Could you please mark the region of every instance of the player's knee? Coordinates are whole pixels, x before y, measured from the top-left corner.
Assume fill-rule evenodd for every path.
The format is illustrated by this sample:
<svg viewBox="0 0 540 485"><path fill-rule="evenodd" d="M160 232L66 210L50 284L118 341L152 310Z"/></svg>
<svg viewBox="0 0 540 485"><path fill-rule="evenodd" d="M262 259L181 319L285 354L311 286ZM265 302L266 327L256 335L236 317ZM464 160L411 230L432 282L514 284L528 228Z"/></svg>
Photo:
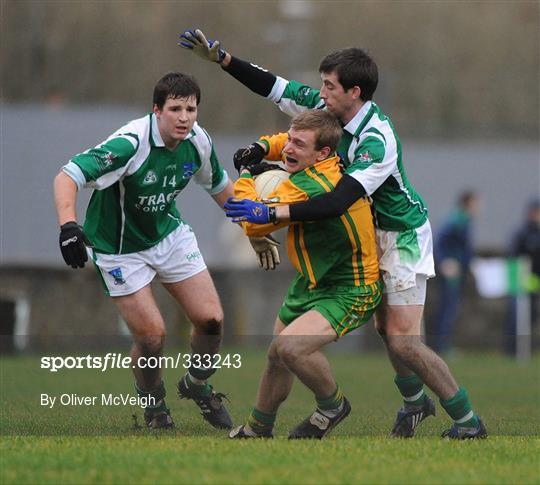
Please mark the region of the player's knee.
<svg viewBox="0 0 540 485"><path fill-rule="evenodd" d="M222 334L223 322L223 312L220 310L213 312L210 314L202 316L196 319L192 322L199 332L205 335L211 335L218 336Z"/></svg>
<svg viewBox="0 0 540 485"><path fill-rule="evenodd" d="M392 336L387 336L387 345L390 351L405 361L407 361L417 353L421 344L420 338L416 336L396 335Z"/></svg>
<svg viewBox="0 0 540 485"><path fill-rule="evenodd" d="M280 357L278 352L277 349L276 341L274 341L270 346L267 352L267 361L270 368L278 367L283 364Z"/></svg>
<svg viewBox="0 0 540 485"><path fill-rule="evenodd" d="M282 337L276 341L276 352L279 357L280 361L284 363L288 366L294 365L300 356L300 349L296 346L293 338L284 338Z"/></svg>
<svg viewBox="0 0 540 485"><path fill-rule="evenodd" d="M409 336L414 335L414 326L409 323L411 322L405 321L401 321L397 320L399 321L395 321L389 322L384 328L385 335L402 337L403 336Z"/></svg>
<svg viewBox="0 0 540 485"><path fill-rule="evenodd" d="M384 324L384 328L387 335L406 336L419 336L421 333L421 324L422 306L402 306L398 305L388 307L385 311L385 315L381 320Z"/></svg>

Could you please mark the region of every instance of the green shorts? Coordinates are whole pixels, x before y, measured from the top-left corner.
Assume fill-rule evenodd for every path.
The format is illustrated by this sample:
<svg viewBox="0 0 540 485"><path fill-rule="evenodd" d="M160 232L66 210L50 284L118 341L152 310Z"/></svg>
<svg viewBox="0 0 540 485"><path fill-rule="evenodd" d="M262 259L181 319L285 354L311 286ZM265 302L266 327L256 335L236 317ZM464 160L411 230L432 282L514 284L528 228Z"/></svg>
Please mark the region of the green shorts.
<svg viewBox="0 0 540 485"><path fill-rule="evenodd" d="M309 281L298 274L289 287L287 294L278 315L279 319L286 325L290 324L296 319L308 311L313 310L321 314L332 326L338 337L340 337L364 324L370 319L382 296L382 285L379 281L370 285L359 287L345 287L337 286L316 288L312 290L308 289Z"/></svg>

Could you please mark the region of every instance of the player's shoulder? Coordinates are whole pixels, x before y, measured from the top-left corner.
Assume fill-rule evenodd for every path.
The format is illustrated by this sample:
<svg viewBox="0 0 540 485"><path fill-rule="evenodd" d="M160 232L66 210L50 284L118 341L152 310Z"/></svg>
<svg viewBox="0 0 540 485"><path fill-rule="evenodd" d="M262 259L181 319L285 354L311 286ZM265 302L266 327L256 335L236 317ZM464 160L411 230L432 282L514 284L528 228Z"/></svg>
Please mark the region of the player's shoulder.
<svg viewBox="0 0 540 485"><path fill-rule="evenodd" d="M385 115L378 105L372 102L371 111L369 118L359 133L357 132L356 136L358 140L358 148L366 144L373 145L380 145L385 148L390 142L393 146L398 139L395 129L389 117Z"/></svg>
<svg viewBox="0 0 540 485"><path fill-rule="evenodd" d="M363 132L369 132L369 130L373 128L382 132L386 132L388 133L393 132L395 135L395 130L391 120L389 116L384 112L381 109L376 103L372 102L373 113L369 121L364 128Z"/></svg>
<svg viewBox="0 0 540 485"><path fill-rule="evenodd" d="M151 115L148 114L143 117L130 121L115 131L108 139L119 138L125 139L130 142L137 151L141 144L148 143L150 135L151 123Z"/></svg>
<svg viewBox="0 0 540 485"><path fill-rule="evenodd" d="M191 136L187 140L193 144L199 152L205 153L209 153L212 149L213 143L208 131L196 122L195 122L192 129Z"/></svg>
<svg viewBox="0 0 540 485"><path fill-rule="evenodd" d="M211 144L212 140L207 130L201 126L198 122L195 122L192 129L193 137L199 138L197 139L199 140L206 141Z"/></svg>

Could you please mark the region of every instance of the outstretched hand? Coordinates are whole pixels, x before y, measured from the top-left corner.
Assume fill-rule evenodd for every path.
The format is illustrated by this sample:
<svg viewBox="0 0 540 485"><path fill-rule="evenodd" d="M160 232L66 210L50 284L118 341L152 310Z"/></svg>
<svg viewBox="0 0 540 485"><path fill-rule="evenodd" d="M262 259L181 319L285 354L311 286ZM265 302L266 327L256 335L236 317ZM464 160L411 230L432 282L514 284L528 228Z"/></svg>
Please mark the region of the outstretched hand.
<svg viewBox="0 0 540 485"><path fill-rule="evenodd" d="M179 42L176 44L181 47L190 50L203 59L208 61L220 63L225 57L226 53L220 46L220 42L216 40L207 39L204 33L199 29L190 29L179 35Z"/></svg>

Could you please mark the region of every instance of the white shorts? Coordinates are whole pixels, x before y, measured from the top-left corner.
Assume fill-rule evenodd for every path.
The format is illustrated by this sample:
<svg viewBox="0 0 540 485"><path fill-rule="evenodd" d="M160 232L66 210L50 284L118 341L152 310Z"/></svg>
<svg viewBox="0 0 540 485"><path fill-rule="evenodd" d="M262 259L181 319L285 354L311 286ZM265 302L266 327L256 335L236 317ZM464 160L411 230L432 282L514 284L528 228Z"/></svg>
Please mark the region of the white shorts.
<svg viewBox="0 0 540 485"><path fill-rule="evenodd" d="M403 291L417 286L417 274L427 279L435 276L431 227L428 220L418 228L399 232L376 229L377 245L380 271L384 284L384 292L388 294ZM425 300L425 289L423 299Z"/></svg>
<svg viewBox="0 0 540 485"><path fill-rule="evenodd" d="M386 293L386 304L396 306L419 305L424 305L426 297L427 279L426 275L416 274L416 285L405 290L397 291Z"/></svg>
<svg viewBox="0 0 540 485"><path fill-rule="evenodd" d="M187 224L183 224L153 247L143 251L121 255L113 255L97 253L88 248L89 256L94 262L101 275L107 294L111 296L124 296L134 293L150 283L157 274L162 283L175 283L186 279L206 269L206 265L198 247L196 238L191 228Z"/></svg>

